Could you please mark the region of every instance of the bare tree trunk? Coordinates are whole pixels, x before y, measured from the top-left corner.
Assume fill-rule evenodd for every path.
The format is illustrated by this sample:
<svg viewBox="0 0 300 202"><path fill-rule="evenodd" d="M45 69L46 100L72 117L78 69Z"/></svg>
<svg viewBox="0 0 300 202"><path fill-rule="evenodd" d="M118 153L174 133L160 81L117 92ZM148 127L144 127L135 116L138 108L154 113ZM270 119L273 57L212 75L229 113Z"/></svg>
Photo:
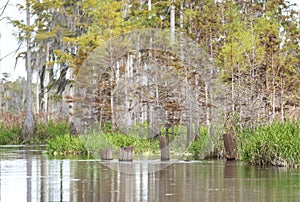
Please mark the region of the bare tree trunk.
<svg viewBox="0 0 300 202"><path fill-rule="evenodd" d="M151 0L148 0L148 10L151 11L152 9L152 5Z"/></svg>
<svg viewBox="0 0 300 202"><path fill-rule="evenodd" d="M171 5L170 20L170 30L171 34L170 32L171 36L170 36L172 43L173 43L175 39L175 6L173 5Z"/></svg>
<svg viewBox="0 0 300 202"><path fill-rule="evenodd" d="M209 135L213 135L212 133L211 118L212 120L211 115L211 106L210 102L211 102L210 96L209 87L207 83L205 83L205 96L206 104L205 102L206 106L206 121L209 133Z"/></svg>
<svg viewBox="0 0 300 202"><path fill-rule="evenodd" d="M70 127L71 131L70 132L71 134L75 134L76 132L76 126L74 124L74 117L73 113L74 109L74 102L73 104L74 96L74 88L72 84L71 83L69 90L69 95L67 101L68 105L69 109L68 121L69 119ZM70 68L69 70L70 76L69 80L74 81L73 68Z"/></svg>
<svg viewBox="0 0 300 202"><path fill-rule="evenodd" d="M35 126L32 110L32 95L31 91L32 73L31 59L30 40L30 33L28 30L26 35L27 45L27 53L26 58L27 76L26 95L26 114L22 129L21 136L22 139L32 138L34 134ZM26 24L28 28L30 25L30 12L28 2L26 2Z"/></svg>
<svg viewBox="0 0 300 202"><path fill-rule="evenodd" d="M2 111L2 95L3 95L2 91L3 87L1 88L0 89L0 111ZM1 82L1 86L3 86L3 82L4 84L3 79L0 80ZM1 35L0 37L1 39ZM0 56L1 58L1 54ZM0 70L1 70L1 69L0 68Z"/></svg>
<svg viewBox="0 0 300 202"><path fill-rule="evenodd" d="M180 1L180 29L183 29L184 21L184 9L183 11L184 7L184 2L182 1ZM182 33L182 30L181 31Z"/></svg>
<svg viewBox="0 0 300 202"><path fill-rule="evenodd" d="M276 77L273 61L273 55L272 53L271 60L272 76L272 89L273 87L272 92L272 122L274 121L276 114L276 92L275 79L275 75Z"/></svg>
<svg viewBox="0 0 300 202"><path fill-rule="evenodd" d="M236 110L234 109L236 109L235 102L235 81L234 77L235 77L234 73L234 69L232 65L232 70L231 75L232 73L231 89L231 103L232 101L231 106L232 104L231 109L232 114L234 114Z"/></svg>
<svg viewBox="0 0 300 202"><path fill-rule="evenodd" d="M47 114L48 110L48 92L47 87L49 84L49 65L47 63L48 63L49 55L49 47L50 45L48 41L46 45L46 66L45 70L44 83L43 85L45 90L44 91L43 99L44 101L44 109L43 109L46 114ZM48 115L47 116L48 118Z"/></svg>
<svg viewBox="0 0 300 202"><path fill-rule="evenodd" d="M285 120L284 111L284 89L285 91L284 86L284 82L282 78L281 79L281 103L280 101L281 105L281 121L284 121Z"/></svg>
<svg viewBox="0 0 300 202"><path fill-rule="evenodd" d="M40 82L39 84L40 80L39 75L37 72L36 80L37 84L36 82L36 113L38 114L40 110L39 94L39 88Z"/></svg>
<svg viewBox="0 0 300 202"><path fill-rule="evenodd" d="M110 97L111 117L111 122L112 128L114 131L116 127L115 126L116 122L115 121L114 113L115 115L114 108L114 104L113 91L114 75L113 69L114 67L112 66L110 82L110 86L111 90L110 88L111 93Z"/></svg>

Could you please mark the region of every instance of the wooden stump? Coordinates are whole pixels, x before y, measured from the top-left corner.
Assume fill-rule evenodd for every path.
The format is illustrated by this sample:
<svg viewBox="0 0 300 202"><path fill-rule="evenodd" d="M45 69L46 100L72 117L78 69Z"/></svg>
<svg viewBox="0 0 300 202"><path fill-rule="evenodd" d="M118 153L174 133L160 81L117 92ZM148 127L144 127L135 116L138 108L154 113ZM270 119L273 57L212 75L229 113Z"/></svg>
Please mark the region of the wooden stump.
<svg viewBox="0 0 300 202"><path fill-rule="evenodd" d="M70 135L73 136L78 135L76 127L73 122L71 122L70 127Z"/></svg>
<svg viewBox="0 0 300 202"><path fill-rule="evenodd" d="M225 158L228 160L236 160L237 158L237 140L235 135L233 134L223 134L223 138L225 150Z"/></svg>
<svg viewBox="0 0 300 202"><path fill-rule="evenodd" d="M161 159L162 161L166 161L170 160L169 149L168 141L168 137L164 136L160 136L160 143Z"/></svg>
<svg viewBox="0 0 300 202"><path fill-rule="evenodd" d="M133 146L125 146L120 148L119 161L133 161Z"/></svg>
<svg viewBox="0 0 300 202"><path fill-rule="evenodd" d="M112 153L113 152L109 149L102 149L100 153L100 156L101 160L113 160Z"/></svg>

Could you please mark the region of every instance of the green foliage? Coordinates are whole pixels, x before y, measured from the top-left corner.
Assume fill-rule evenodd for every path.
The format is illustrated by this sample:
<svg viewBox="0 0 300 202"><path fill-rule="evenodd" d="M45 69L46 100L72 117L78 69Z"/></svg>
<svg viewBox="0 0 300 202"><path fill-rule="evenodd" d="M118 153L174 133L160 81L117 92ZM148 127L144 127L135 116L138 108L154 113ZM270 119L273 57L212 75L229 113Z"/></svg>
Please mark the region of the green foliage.
<svg viewBox="0 0 300 202"><path fill-rule="evenodd" d="M120 133L108 133L110 134L106 134L106 137L109 142L113 145L117 147L117 148L125 146L133 146L134 150L134 153L138 153L139 154L147 152L153 153L157 153L159 150L159 141L157 140L141 139L141 138L129 135L128 136Z"/></svg>
<svg viewBox="0 0 300 202"><path fill-rule="evenodd" d="M80 136L81 140L84 146L87 150L88 152L95 153L99 152L103 149L112 149L113 147L113 146L108 140L105 135L102 131L93 131L87 134L81 135Z"/></svg>
<svg viewBox="0 0 300 202"><path fill-rule="evenodd" d="M203 127L201 127L199 137L192 143L188 149L188 152L191 153L195 160L196 159L202 159L206 158L209 154L211 149L212 137L209 136L207 128Z"/></svg>
<svg viewBox="0 0 300 202"><path fill-rule="evenodd" d="M66 135L62 136L58 136L54 138L47 140L47 150L49 154L74 154L95 153L99 153L103 149L107 149L107 148L111 149L116 152L118 152L120 147L125 146L130 146L132 145L134 149L134 153L138 154L149 153L159 153L159 140L154 140L142 139L114 132L108 133L104 133L101 131L93 131L89 133L81 135L77 137Z"/></svg>
<svg viewBox="0 0 300 202"><path fill-rule="evenodd" d="M0 124L0 145L4 145L19 144L19 139L21 131L21 128L16 127L12 128L9 129L4 127Z"/></svg>
<svg viewBox="0 0 300 202"><path fill-rule="evenodd" d="M273 123L269 125L260 126L253 131L249 130L245 130L238 136L239 148L239 154L241 159L246 161L252 164L267 165L274 164L272 163L278 159L284 159L291 164L298 164L300 161L300 122L294 122L288 121L283 123L277 122Z"/></svg>
<svg viewBox="0 0 300 202"><path fill-rule="evenodd" d="M57 155L70 154L83 154L87 153L87 151L82 141L79 137L70 136L69 134L65 134L67 135L59 136L58 136L52 139L47 140L47 150L49 154Z"/></svg>
<svg viewBox="0 0 300 202"><path fill-rule="evenodd" d="M45 123L38 123L36 124L36 128L35 137L39 139L41 141L45 141L45 140L59 136L63 136L64 134L68 134L70 133L70 129L69 125L66 121L58 122L57 122L50 120L49 122Z"/></svg>
<svg viewBox="0 0 300 202"><path fill-rule="evenodd" d="M65 134L69 134L69 129L70 131L69 125L64 121L60 122L56 122L56 121L51 120L48 122L41 122L36 124L36 127L35 132L33 138L24 140L19 139L21 132L21 127L13 126L15 127L5 127L2 125L0 125L0 144L5 145L26 144L45 144L46 140L60 136L62 136Z"/></svg>

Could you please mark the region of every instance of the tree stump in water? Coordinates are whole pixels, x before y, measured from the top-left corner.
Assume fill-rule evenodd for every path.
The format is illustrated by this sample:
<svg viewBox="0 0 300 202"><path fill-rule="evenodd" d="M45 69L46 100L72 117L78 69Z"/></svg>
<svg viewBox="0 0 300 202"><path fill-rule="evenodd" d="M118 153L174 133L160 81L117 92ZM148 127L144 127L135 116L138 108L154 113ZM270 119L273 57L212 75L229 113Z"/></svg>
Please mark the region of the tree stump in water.
<svg viewBox="0 0 300 202"><path fill-rule="evenodd" d="M225 150L225 158L228 160L236 160L237 158L237 140L235 135L233 134L223 134L223 138Z"/></svg>
<svg viewBox="0 0 300 202"><path fill-rule="evenodd" d="M133 161L133 146L125 146L120 148L119 161Z"/></svg>
<svg viewBox="0 0 300 202"><path fill-rule="evenodd" d="M160 136L160 143L161 159L162 161L166 161L170 160L169 149L168 141L168 137L164 136Z"/></svg>
<svg viewBox="0 0 300 202"><path fill-rule="evenodd" d="M100 156L101 160L113 160L112 153L113 152L109 149L102 149L100 153Z"/></svg>

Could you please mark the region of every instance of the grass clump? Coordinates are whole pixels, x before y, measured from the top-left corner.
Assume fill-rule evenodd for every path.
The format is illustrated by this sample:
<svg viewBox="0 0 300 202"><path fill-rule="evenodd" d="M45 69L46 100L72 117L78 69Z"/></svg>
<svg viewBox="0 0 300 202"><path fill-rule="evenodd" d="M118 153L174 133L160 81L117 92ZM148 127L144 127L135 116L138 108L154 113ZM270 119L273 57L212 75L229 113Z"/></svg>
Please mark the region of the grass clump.
<svg viewBox="0 0 300 202"><path fill-rule="evenodd" d="M114 145L118 148L126 146L133 146L134 150L134 153L138 154L149 153L154 153L152 154L158 153L159 149L159 142L158 140L142 139L141 138L129 135L127 135L119 133L109 133L105 135L107 139L110 143Z"/></svg>
<svg viewBox="0 0 300 202"><path fill-rule="evenodd" d="M113 149L114 145L111 144L107 139L102 131L96 132L98 131L93 131L89 133L82 135L79 136L86 150L90 153L98 153L103 149Z"/></svg>
<svg viewBox="0 0 300 202"><path fill-rule="evenodd" d="M82 138L71 136L68 134L61 136L57 136L54 138L48 139L47 142L47 150L49 154L57 155L76 154L85 154L88 152L87 151L81 139Z"/></svg>
<svg viewBox="0 0 300 202"><path fill-rule="evenodd" d="M62 136L65 134L69 134L70 128L66 121L58 122L51 120L47 122L40 122L36 123L36 126L34 135L31 139L21 140L20 135L21 135L22 127L18 126L11 126L0 124L0 144L3 145L10 145L25 144L36 145L41 144L45 144L47 140L60 136Z"/></svg>
<svg viewBox="0 0 300 202"><path fill-rule="evenodd" d="M288 166L294 166L300 163L300 122L295 122L287 121L282 123L278 122L275 122L269 125L260 126L253 130L245 130L238 135L239 149L239 154L241 159L246 161L254 165L265 165Z"/></svg>
<svg viewBox="0 0 300 202"><path fill-rule="evenodd" d="M47 149L49 154L71 154L69 153L78 154L89 153L95 154L100 153L101 150L105 149L109 149L113 150L113 152L117 153L120 147L127 146L133 146L135 155L136 154L151 153L155 154L159 152L159 141L157 140L141 139L137 137L132 136L128 136L117 132L109 132L105 133L102 131L91 131L90 133L84 134L77 136L72 136L68 135L60 136L47 140Z"/></svg>
<svg viewBox="0 0 300 202"><path fill-rule="evenodd" d="M35 137L41 141L46 141L46 140L60 136L63 136L70 133L70 129L69 125L66 121L56 122L51 120L45 123L38 123L36 124L36 128Z"/></svg>
<svg viewBox="0 0 300 202"><path fill-rule="evenodd" d="M0 145L18 144L19 144L20 140L21 128L15 127L9 128L3 127L5 126L0 125Z"/></svg>
<svg viewBox="0 0 300 202"><path fill-rule="evenodd" d="M219 134L217 133L212 136L209 135L209 133L208 128L204 127L201 127L200 130L199 136L195 140L190 146L188 149L188 153L192 154L194 160L195 159L196 160L214 158L219 158L220 154L220 149L222 142L220 141Z"/></svg>

